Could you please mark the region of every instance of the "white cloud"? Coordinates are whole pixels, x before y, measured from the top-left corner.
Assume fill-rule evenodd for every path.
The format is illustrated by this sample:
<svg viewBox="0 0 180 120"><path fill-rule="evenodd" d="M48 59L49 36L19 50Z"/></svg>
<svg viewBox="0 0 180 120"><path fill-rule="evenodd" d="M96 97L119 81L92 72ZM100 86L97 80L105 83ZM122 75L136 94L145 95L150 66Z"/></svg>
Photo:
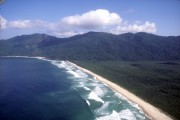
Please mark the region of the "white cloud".
<svg viewBox="0 0 180 120"><path fill-rule="evenodd" d="M38 28L46 28L44 27L51 29L55 28L53 27L56 26L55 23L51 23L46 21L40 20L19 20L9 21L4 18L0 16L1 22L1 27L2 29L9 28L23 29Z"/></svg>
<svg viewBox="0 0 180 120"><path fill-rule="evenodd" d="M79 34L82 34L89 31L106 32L117 34L119 34L129 32L134 32L132 33L139 32L143 32L154 33L158 30L156 30L156 25L154 22L150 22L148 21L144 22L139 20L137 20L130 24L128 20L122 20L122 18L116 13L110 12L107 10L103 9L99 9L97 10L93 10L80 15L68 16L61 19L60 22L50 22L42 20L17 20L9 21L4 18L0 16L1 20L1 29L5 31L7 29L14 29L15 32L16 30L18 34L23 31L25 32L21 34L23 34L29 32L29 34L36 32L45 33L59 37L67 37Z"/></svg>
<svg viewBox="0 0 180 120"><path fill-rule="evenodd" d="M9 21L7 25L7 27L11 28L24 29L34 28L43 27L49 27L48 22L41 20L17 20L15 21Z"/></svg>
<svg viewBox="0 0 180 120"><path fill-rule="evenodd" d="M153 21L152 23L148 21L144 22L146 23L140 25L135 23L135 24L126 25L122 25L121 27L121 25L116 27L116 28L111 31L112 32L116 34L119 34L129 32L134 32L132 33L141 32L154 33L158 30L156 30L156 25Z"/></svg>
<svg viewBox="0 0 180 120"><path fill-rule="evenodd" d="M17 21L12 21L8 22L8 26L14 28L24 29L25 28L31 28L35 25L32 24L36 24L32 22L34 21L28 20L15 20Z"/></svg>
<svg viewBox="0 0 180 120"><path fill-rule="evenodd" d="M4 18L0 16L0 27L1 29L5 29L7 25L7 20Z"/></svg>
<svg viewBox="0 0 180 120"><path fill-rule="evenodd" d="M103 9L97 9L99 10L90 11L81 15L79 15L69 16L62 19L62 22L68 25L77 27L87 29L91 29L102 28L113 25L119 25L122 21L121 17L116 13L111 13L107 10Z"/></svg>
<svg viewBox="0 0 180 120"><path fill-rule="evenodd" d="M59 37L68 37L80 34L83 34L83 32L67 31L54 31L50 33L53 35Z"/></svg>

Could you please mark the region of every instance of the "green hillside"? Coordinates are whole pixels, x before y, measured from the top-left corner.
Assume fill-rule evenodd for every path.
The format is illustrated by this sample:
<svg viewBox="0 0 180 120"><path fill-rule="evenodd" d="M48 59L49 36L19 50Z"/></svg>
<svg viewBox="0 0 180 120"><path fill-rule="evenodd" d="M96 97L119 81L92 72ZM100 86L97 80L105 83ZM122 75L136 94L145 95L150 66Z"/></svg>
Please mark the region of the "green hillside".
<svg viewBox="0 0 180 120"><path fill-rule="evenodd" d="M165 61L132 61L72 61L75 63L89 70L94 72L99 75L104 77L121 86L138 96L144 100L159 108L177 119L180 119L180 115L179 117L180 111L180 61L173 61L169 62Z"/></svg>
<svg viewBox="0 0 180 120"><path fill-rule="evenodd" d="M179 60L180 58L180 43L180 36L174 37L173 36L169 37L164 37L146 33L137 33L135 34L129 33L118 35L108 33L98 32L90 32L88 33L67 38L58 38L42 34L25 35L16 37L6 40L0 40L0 56L11 55L20 55L39 56L43 56L51 58L67 60L107 60L131 60L135 61L142 60Z"/></svg>

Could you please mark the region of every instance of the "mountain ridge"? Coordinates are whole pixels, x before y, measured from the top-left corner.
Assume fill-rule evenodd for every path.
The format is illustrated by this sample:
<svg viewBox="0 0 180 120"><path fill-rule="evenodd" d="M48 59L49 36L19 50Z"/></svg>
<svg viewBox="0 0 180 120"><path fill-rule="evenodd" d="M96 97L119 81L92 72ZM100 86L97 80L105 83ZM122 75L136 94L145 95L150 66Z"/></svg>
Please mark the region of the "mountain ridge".
<svg viewBox="0 0 180 120"><path fill-rule="evenodd" d="M126 61L153 60L180 60L180 53L177 51L180 51L180 36L170 36L166 37L142 32L136 33L127 33L116 35L110 33L100 32L91 32L93 31L87 33L73 36L66 38L59 38L45 34L40 34L36 33L36 34L17 36L6 40L0 40L0 56L19 55L38 56L42 56L54 59L71 60L122 60Z"/></svg>

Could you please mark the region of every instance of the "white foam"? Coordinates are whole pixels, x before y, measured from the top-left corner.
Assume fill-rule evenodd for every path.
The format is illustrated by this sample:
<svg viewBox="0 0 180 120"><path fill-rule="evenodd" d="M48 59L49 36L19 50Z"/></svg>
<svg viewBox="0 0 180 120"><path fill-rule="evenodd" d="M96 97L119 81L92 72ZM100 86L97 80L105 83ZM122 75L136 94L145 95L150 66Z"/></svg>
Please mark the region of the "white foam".
<svg viewBox="0 0 180 120"><path fill-rule="evenodd" d="M71 70L67 71L67 72L73 75L74 77L79 78L81 77L75 72Z"/></svg>
<svg viewBox="0 0 180 120"><path fill-rule="evenodd" d="M104 116L97 118L97 120L121 120L119 115L118 114L114 109L112 113L112 114Z"/></svg>
<svg viewBox="0 0 180 120"><path fill-rule="evenodd" d="M114 95L118 97L120 99L122 99L128 101L128 99L126 97L115 91L114 90L115 94Z"/></svg>
<svg viewBox="0 0 180 120"><path fill-rule="evenodd" d="M70 71L70 74L72 70L74 73L73 69L74 71L74 67L70 65L67 61L57 61L53 60L51 63L54 65L55 65L60 68L62 68L68 71Z"/></svg>
<svg viewBox="0 0 180 120"><path fill-rule="evenodd" d="M44 57L36 56L38 57L33 57L35 58L43 60L49 60Z"/></svg>
<svg viewBox="0 0 180 120"><path fill-rule="evenodd" d="M86 99L86 103L90 106L90 102L87 100Z"/></svg>
<svg viewBox="0 0 180 120"><path fill-rule="evenodd" d="M37 56L33 57L29 56L0 56L3 57L15 57L28 58L35 58L44 60L45 58L46 57Z"/></svg>
<svg viewBox="0 0 180 120"><path fill-rule="evenodd" d="M142 112L140 113L143 113L141 107L140 109L139 105L130 101L128 101L131 105L140 111Z"/></svg>
<svg viewBox="0 0 180 120"><path fill-rule="evenodd" d="M98 101L104 104L104 101L100 98L93 92L91 92L88 97L88 99L92 99L93 100Z"/></svg>
<svg viewBox="0 0 180 120"><path fill-rule="evenodd" d="M72 74L74 77L79 78L84 78L88 77L88 75L80 70L71 65L69 62L65 61L61 61L61 63L59 64L54 63L58 66L58 67L66 69L68 73Z"/></svg>
<svg viewBox="0 0 180 120"><path fill-rule="evenodd" d="M76 78L86 78L89 76L87 74L79 70L75 70L71 67L64 64L63 65L62 63L61 68L63 68L67 69L67 72L71 74Z"/></svg>
<svg viewBox="0 0 180 120"><path fill-rule="evenodd" d="M91 89L85 86L82 87L86 90L91 90Z"/></svg>
<svg viewBox="0 0 180 120"><path fill-rule="evenodd" d="M75 72L81 77L79 78L87 78L88 76L88 75L80 70L76 70Z"/></svg>
<svg viewBox="0 0 180 120"><path fill-rule="evenodd" d="M89 79L88 77L89 81L96 82L98 80L94 81L94 79L90 77Z"/></svg>
<svg viewBox="0 0 180 120"><path fill-rule="evenodd" d="M143 114L145 113L141 110L138 111L142 114Z"/></svg>
<svg viewBox="0 0 180 120"><path fill-rule="evenodd" d="M99 87L97 86L96 86L93 91L93 92L99 96L103 96L104 94L103 90Z"/></svg>
<svg viewBox="0 0 180 120"><path fill-rule="evenodd" d="M104 87L108 88L105 86L103 85L105 84L95 82L91 82L91 80L88 84L88 86L95 87L97 86L101 88L100 89L104 88Z"/></svg>
<svg viewBox="0 0 180 120"><path fill-rule="evenodd" d="M123 110L119 113L119 117L122 119L132 120L136 120L136 118L132 112L128 109L124 110Z"/></svg>
<svg viewBox="0 0 180 120"><path fill-rule="evenodd" d="M146 119L145 116L140 115L136 115L137 117L141 119L141 120Z"/></svg>
<svg viewBox="0 0 180 120"><path fill-rule="evenodd" d="M108 115L109 114L108 107L110 103L111 102L106 102L102 105L103 106L95 110L95 113L99 115Z"/></svg>
<svg viewBox="0 0 180 120"><path fill-rule="evenodd" d="M130 101L127 102L129 103L138 110L138 112L136 111L136 114L139 118L141 115L140 114L142 114L142 115L146 115L147 116L142 110L139 106L139 105ZM143 118L143 116L141 118ZM139 114L139 113L141 113Z"/></svg>
<svg viewBox="0 0 180 120"><path fill-rule="evenodd" d="M0 56L3 57L10 57L23 58L34 58L47 61L52 62L57 60L50 60L47 58L39 56L33 56L35 57L31 56L33 57L29 56Z"/></svg>
<svg viewBox="0 0 180 120"><path fill-rule="evenodd" d="M106 83L102 83L106 86L109 87Z"/></svg>
<svg viewBox="0 0 180 120"><path fill-rule="evenodd" d="M58 67L63 68L67 68L68 64L67 66L67 62L63 61L60 62L62 63L58 64Z"/></svg>

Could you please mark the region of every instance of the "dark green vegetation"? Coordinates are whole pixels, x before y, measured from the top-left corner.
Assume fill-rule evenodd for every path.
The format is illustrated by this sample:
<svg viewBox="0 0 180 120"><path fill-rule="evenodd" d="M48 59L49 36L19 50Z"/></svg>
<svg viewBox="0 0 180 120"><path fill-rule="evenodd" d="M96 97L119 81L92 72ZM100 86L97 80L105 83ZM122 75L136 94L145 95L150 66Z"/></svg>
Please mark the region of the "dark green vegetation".
<svg viewBox="0 0 180 120"><path fill-rule="evenodd" d="M114 61L103 61L99 62L87 61L72 61L75 63L96 73L127 89L133 93L157 107L168 113L178 119L180 119L180 66L180 61L168 62L161 61L157 62L142 62Z"/></svg>
<svg viewBox="0 0 180 120"><path fill-rule="evenodd" d="M0 56L13 55L39 56L43 56L54 59L73 60L98 60L102 61L107 60L131 60L135 61L142 60L179 60L180 58L180 52L180 36L174 37L164 37L146 33L135 33L137 34L128 33L120 35L115 35L107 33L95 32L89 32L89 33L78 35L68 38L58 38L42 34L25 35L16 37L6 40L0 40Z"/></svg>

